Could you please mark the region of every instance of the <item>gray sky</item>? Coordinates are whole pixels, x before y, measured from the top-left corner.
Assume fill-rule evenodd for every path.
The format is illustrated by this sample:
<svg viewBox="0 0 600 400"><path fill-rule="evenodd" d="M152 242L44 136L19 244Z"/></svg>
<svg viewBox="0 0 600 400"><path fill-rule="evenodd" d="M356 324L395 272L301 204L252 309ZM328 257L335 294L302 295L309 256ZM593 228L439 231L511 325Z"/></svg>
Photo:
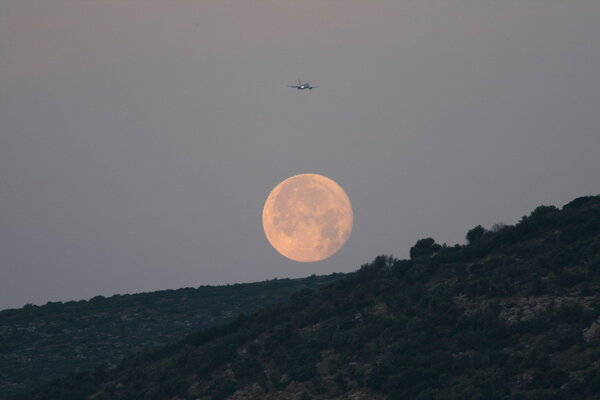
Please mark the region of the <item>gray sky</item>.
<svg viewBox="0 0 600 400"><path fill-rule="evenodd" d="M562 205L575 197L600 193L600 2L596 0L226 1L49 1L3 0L0 7L0 308L131 292L351 271L382 253L404 258L418 238L432 236L440 243L461 243L467 230L478 224L513 223L540 204ZM331 177L345 189L354 205L353 235L341 251L326 261L306 264L287 260L270 247L262 231L260 211L271 188L290 175L310 172ZM299 78L321 88L311 91L298 91L285 87Z"/></svg>

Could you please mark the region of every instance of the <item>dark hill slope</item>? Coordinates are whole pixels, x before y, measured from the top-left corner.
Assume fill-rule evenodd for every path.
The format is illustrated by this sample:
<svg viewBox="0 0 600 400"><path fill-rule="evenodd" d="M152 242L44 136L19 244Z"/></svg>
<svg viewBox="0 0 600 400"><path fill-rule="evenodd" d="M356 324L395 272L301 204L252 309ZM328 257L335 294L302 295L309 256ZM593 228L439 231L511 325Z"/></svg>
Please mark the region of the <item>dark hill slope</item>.
<svg viewBox="0 0 600 400"><path fill-rule="evenodd" d="M193 334L177 344L136 354L111 371L102 369L64 379L21 397L28 399L160 399L247 400L367 399L468 400L523 399L556 400L599 399L600 389L600 196L577 199L560 210L542 205L515 226L496 227L492 232L478 227L469 232L467 246L442 247L425 238L411 249L412 260L399 260L381 256L352 275L322 289L297 292L288 302L267 308L229 324Z"/></svg>
<svg viewBox="0 0 600 400"><path fill-rule="evenodd" d="M221 323L241 313L248 313L265 306L288 299L291 293L303 288L314 288L333 281L343 275L339 274L327 276L315 276L303 279L285 279L254 283L169 290L129 295L118 295L107 298L99 296L87 301L55 302L40 306L30 305L20 309L0 311L0 399L29 385L73 372L91 369L102 363L115 365L128 355L145 347L151 347L180 340L191 332Z"/></svg>

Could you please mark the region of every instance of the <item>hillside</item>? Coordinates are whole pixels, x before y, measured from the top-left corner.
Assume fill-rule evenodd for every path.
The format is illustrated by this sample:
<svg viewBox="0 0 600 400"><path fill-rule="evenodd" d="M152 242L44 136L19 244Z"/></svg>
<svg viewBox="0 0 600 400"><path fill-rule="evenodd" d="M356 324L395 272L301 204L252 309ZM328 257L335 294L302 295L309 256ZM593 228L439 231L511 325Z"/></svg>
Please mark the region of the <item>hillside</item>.
<svg viewBox="0 0 600 400"><path fill-rule="evenodd" d="M467 233L468 245L440 246L431 239L422 239L412 248L410 261L381 256L351 275L318 290L308 289L295 293L288 302L271 306L222 326L194 333L178 343L138 353L115 368L73 375L24 395L19 399L115 399L290 400L358 400L399 399L436 400L454 399L492 400L499 399L580 400L597 399L600 392L600 197L587 197L574 200L561 210L551 206L540 206L514 226L495 226L491 231L478 226Z"/></svg>
<svg viewBox="0 0 600 400"><path fill-rule="evenodd" d="M99 296L88 301L52 302L42 306L29 305L19 309L0 311L0 399L28 386L70 373L93 368L100 364L113 366L122 360L124 356L146 347L151 347L179 340L191 332L221 323L241 313L248 313L267 305L286 300L292 292L305 288L314 288L333 281L343 275L336 274L327 276L317 276L301 279L284 279L255 283L220 286L205 286L128 295L117 295L107 298Z"/></svg>

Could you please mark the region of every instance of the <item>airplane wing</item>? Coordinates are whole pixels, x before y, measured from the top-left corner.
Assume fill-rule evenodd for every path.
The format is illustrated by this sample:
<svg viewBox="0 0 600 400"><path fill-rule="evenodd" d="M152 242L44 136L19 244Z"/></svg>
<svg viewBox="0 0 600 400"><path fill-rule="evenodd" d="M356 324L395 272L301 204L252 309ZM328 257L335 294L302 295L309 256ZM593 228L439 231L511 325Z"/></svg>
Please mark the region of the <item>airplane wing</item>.
<svg viewBox="0 0 600 400"><path fill-rule="evenodd" d="M300 87L301 86L289 85L287 87L299 89Z"/></svg>

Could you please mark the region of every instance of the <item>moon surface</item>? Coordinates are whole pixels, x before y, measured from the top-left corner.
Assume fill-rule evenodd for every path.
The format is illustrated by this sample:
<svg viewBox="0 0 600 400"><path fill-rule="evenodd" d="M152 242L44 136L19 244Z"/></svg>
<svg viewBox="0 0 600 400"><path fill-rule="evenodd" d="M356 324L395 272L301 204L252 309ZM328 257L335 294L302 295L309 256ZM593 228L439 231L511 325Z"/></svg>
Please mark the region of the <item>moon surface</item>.
<svg viewBox="0 0 600 400"><path fill-rule="evenodd" d="M325 176L314 174L300 174L286 179L277 185L268 196L263 209L262 219L264 232L271 245L281 254L290 259L301 262L311 262L323 260L338 252L348 239L352 231L353 217L352 207L348 196L338 184Z"/></svg>

